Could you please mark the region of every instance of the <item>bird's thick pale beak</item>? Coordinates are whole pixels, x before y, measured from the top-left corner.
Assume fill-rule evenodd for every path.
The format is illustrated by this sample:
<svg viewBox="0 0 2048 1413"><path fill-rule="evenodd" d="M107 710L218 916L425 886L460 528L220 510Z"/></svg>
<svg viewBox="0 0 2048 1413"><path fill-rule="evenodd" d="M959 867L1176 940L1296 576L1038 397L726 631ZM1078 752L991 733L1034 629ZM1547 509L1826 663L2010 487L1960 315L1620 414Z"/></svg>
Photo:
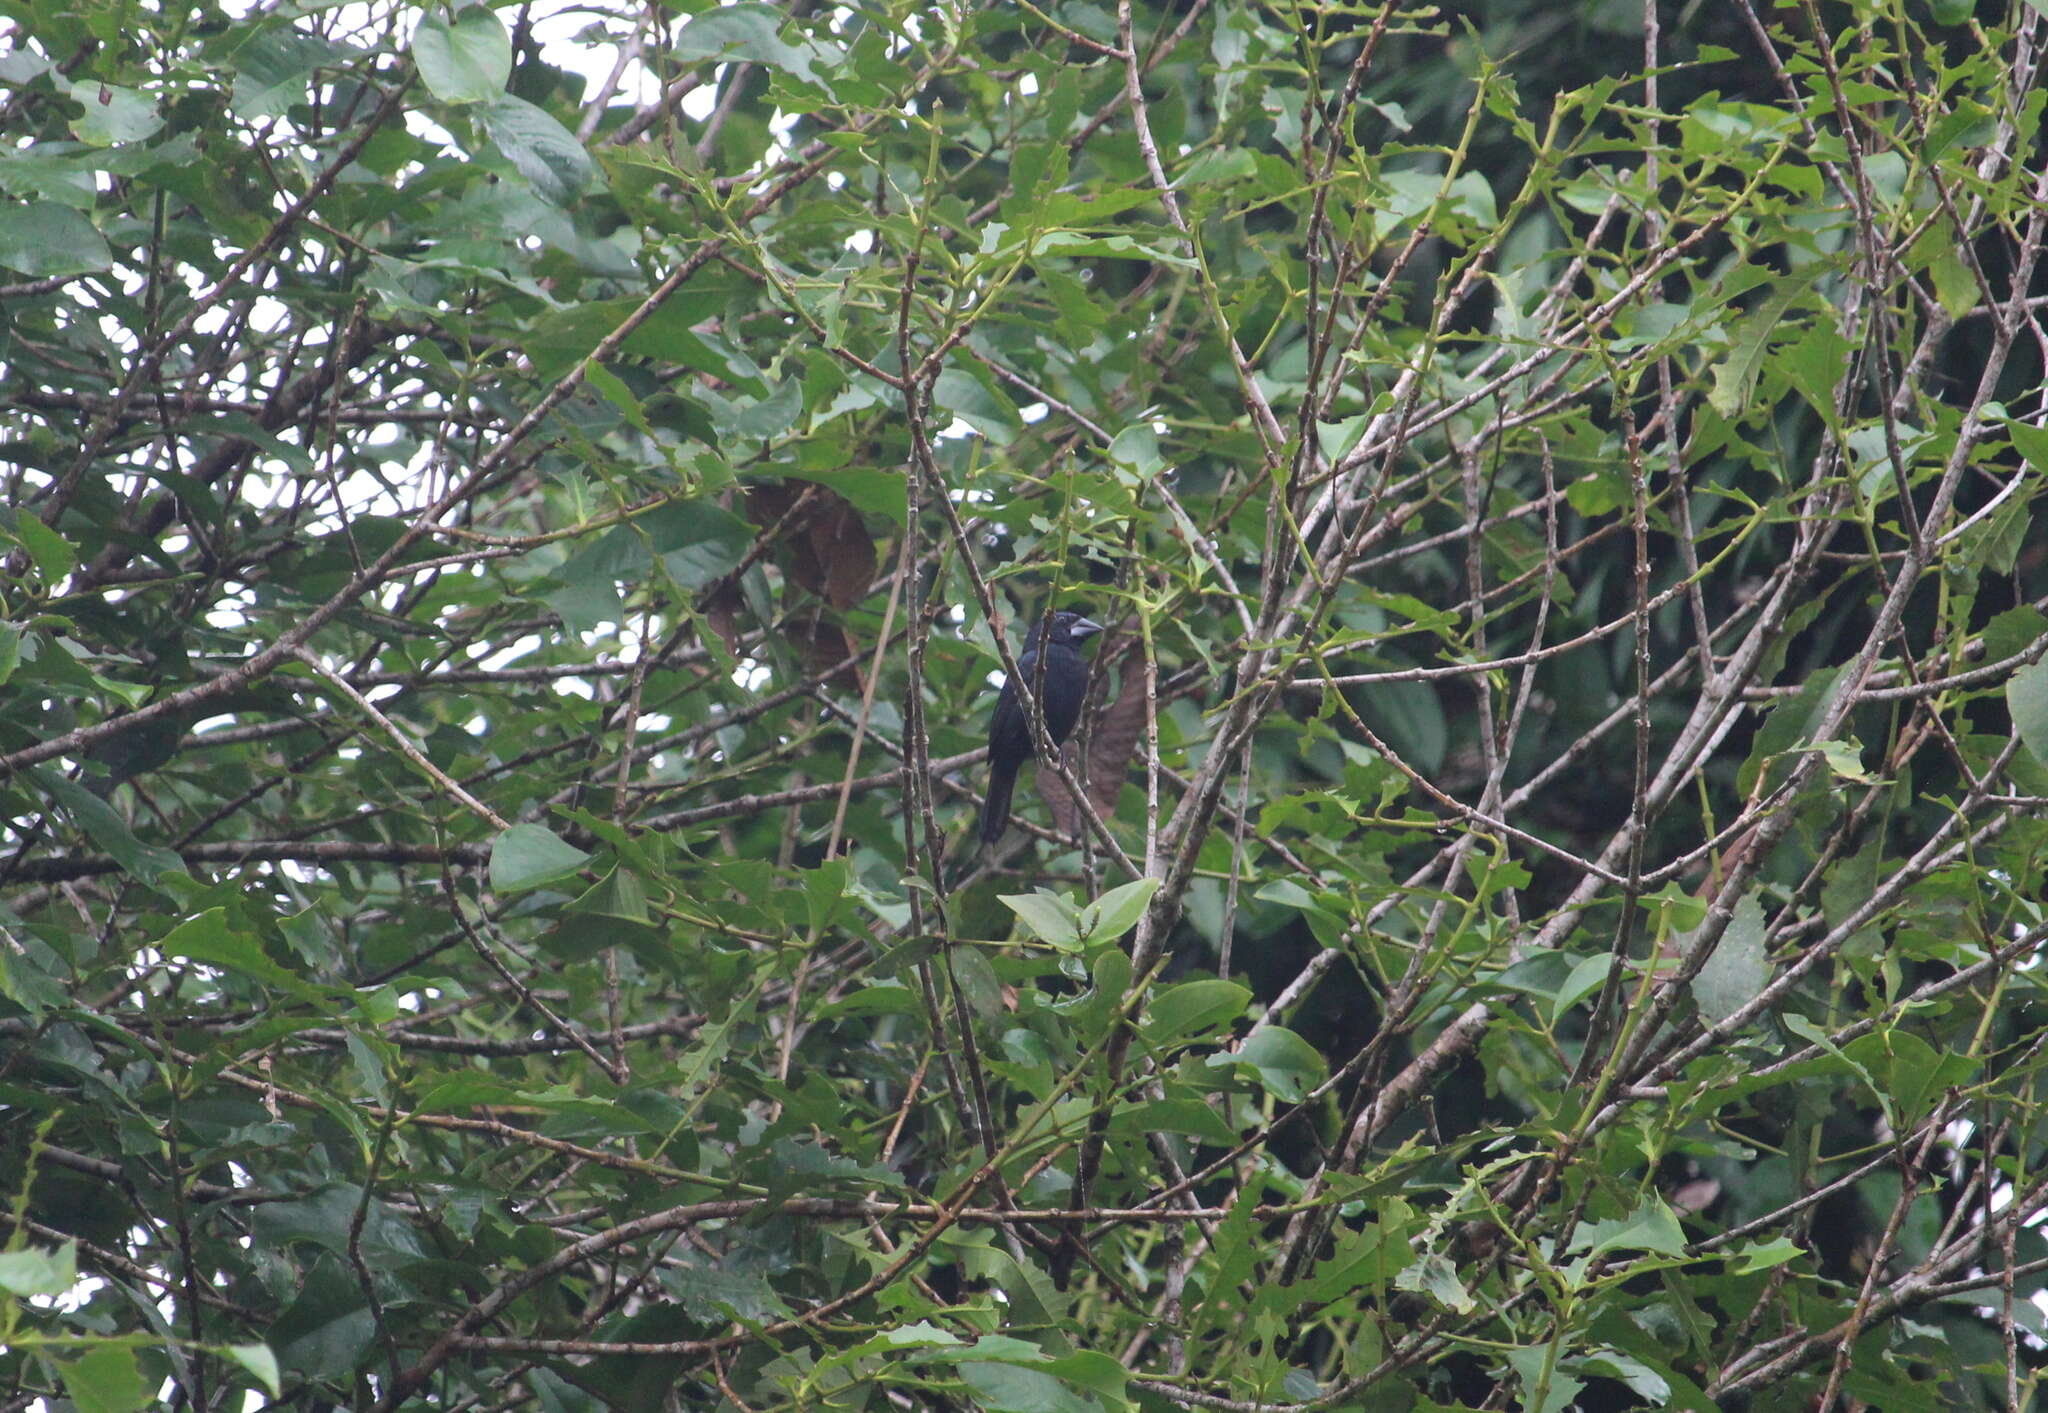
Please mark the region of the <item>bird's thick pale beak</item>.
<svg viewBox="0 0 2048 1413"><path fill-rule="evenodd" d="M1077 618L1069 627L1069 637L1080 640L1106 631L1103 626L1087 618Z"/></svg>

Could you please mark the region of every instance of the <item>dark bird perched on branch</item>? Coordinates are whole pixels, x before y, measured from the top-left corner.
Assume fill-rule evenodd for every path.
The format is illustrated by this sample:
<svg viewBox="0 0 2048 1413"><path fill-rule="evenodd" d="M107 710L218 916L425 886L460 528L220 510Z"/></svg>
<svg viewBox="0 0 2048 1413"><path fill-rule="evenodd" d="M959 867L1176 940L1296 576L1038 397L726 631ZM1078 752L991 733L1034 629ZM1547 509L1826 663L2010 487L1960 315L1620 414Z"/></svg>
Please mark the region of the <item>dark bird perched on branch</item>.
<svg viewBox="0 0 2048 1413"><path fill-rule="evenodd" d="M1034 626L1019 664L1026 685L1040 705L1048 734L1055 745L1062 743L1077 724L1086 695L1089 667L1076 645L1103 630L1102 626L1073 611L1059 611ZM985 847L996 843L1006 830L1018 768L1035 754L1033 731L1013 680L1004 684L989 727L990 774L979 834Z"/></svg>

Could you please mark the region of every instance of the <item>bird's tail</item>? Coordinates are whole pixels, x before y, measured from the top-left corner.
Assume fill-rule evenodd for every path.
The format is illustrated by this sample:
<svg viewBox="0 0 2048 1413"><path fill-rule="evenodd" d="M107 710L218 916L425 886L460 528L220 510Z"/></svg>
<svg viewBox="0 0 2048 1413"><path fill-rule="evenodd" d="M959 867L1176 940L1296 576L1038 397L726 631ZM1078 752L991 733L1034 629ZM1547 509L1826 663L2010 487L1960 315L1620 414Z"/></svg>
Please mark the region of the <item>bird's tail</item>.
<svg viewBox="0 0 2048 1413"><path fill-rule="evenodd" d="M1015 769L996 766L991 769L988 781L986 799L980 820L980 837L984 847L991 846L1000 840L1007 828L1016 773Z"/></svg>

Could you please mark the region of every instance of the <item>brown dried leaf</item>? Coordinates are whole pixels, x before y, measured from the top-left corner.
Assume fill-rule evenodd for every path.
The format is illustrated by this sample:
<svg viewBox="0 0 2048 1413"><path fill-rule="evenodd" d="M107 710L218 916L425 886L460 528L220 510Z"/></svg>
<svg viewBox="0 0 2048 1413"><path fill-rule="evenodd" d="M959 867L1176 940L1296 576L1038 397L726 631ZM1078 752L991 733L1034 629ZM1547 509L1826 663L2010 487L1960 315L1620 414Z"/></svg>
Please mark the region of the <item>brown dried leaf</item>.
<svg viewBox="0 0 2048 1413"><path fill-rule="evenodd" d="M836 609L844 611L863 601L874 583L879 569L875 544L854 507L829 491L831 510L810 527L808 541L812 552L823 569L822 597Z"/></svg>
<svg viewBox="0 0 2048 1413"><path fill-rule="evenodd" d="M792 516L781 532L782 562L792 581L842 611L863 600L878 573L877 550L856 509L836 492L816 483L784 482L749 485L747 492L747 516L764 530L775 528L786 516Z"/></svg>
<svg viewBox="0 0 2048 1413"><path fill-rule="evenodd" d="M1113 808L1146 725L1146 698L1143 665L1139 643L1133 642L1130 650L1123 655L1121 687L1117 698L1099 712L1091 733L1086 786L1090 801L1098 814L1107 816Z"/></svg>
<svg viewBox="0 0 2048 1413"><path fill-rule="evenodd" d="M735 584L725 583L717 586L703 602L702 610L706 619L723 640L728 653L736 657L740 655L738 646L740 634L738 615L743 606L743 598Z"/></svg>
<svg viewBox="0 0 2048 1413"><path fill-rule="evenodd" d="M828 621L814 620L808 623L791 623L784 634L794 646L799 648L813 673L825 672L853 658L859 647L842 626ZM857 692L861 689L858 665L848 665L826 680L825 686L844 692Z"/></svg>
<svg viewBox="0 0 2048 1413"><path fill-rule="evenodd" d="M836 609L848 609L864 599L878 570L876 548L856 509L836 492L815 483L788 480L750 484L745 493L746 516L768 537L789 581ZM821 606L815 604L807 620L790 622L782 636L816 673L826 671L857 655L858 646L843 627L825 621ZM731 586L721 586L705 611L728 641L742 601ZM858 691L858 668L849 667L830 678L828 684L837 690ZM730 606L721 601L730 592Z"/></svg>
<svg viewBox="0 0 2048 1413"><path fill-rule="evenodd" d="M1105 653L1096 666L1093 684L1099 696L1108 680L1108 666L1120 660L1122 679L1117 696L1106 705L1097 705L1088 734L1089 748L1085 778L1076 740L1064 744L1061 757L1076 778L1083 779L1093 811L1106 818L1113 811L1145 724L1145 698L1140 645L1134 641L1121 651ZM1072 794L1056 772L1039 769L1036 784L1058 830L1071 838L1082 830L1082 815Z"/></svg>
<svg viewBox="0 0 2048 1413"><path fill-rule="evenodd" d="M746 515L759 527L765 529L771 527L790 511L810 485L792 481L760 481L749 483L744 489Z"/></svg>
<svg viewBox="0 0 2048 1413"><path fill-rule="evenodd" d="M1063 835L1073 837L1081 833L1082 817L1074 795L1056 772L1041 768L1036 771L1036 789L1047 807L1056 828ZM1078 773L1081 764L1076 742L1070 741L1062 746L1062 758L1070 770Z"/></svg>

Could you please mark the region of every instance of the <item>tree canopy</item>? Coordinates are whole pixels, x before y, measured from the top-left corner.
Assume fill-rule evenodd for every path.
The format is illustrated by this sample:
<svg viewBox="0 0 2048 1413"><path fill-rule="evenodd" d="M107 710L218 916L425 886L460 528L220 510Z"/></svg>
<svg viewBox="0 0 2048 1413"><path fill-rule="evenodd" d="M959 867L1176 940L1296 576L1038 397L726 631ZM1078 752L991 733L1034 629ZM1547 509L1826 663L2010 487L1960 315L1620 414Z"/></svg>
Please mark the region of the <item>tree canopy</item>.
<svg viewBox="0 0 2048 1413"><path fill-rule="evenodd" d="M0 1409L856 1410L2019 1409L2035 1394L2048 1298L2043 856L2048 847L2048 537L2034 513L2048 465L2048 194L2040 0L1425 5L1111 0L541 5L13 0L0 67L0 1213ZM993 690L1055 607L1104 624L1076 739L1040 761L1000 845L976 847Z"/></svg>

